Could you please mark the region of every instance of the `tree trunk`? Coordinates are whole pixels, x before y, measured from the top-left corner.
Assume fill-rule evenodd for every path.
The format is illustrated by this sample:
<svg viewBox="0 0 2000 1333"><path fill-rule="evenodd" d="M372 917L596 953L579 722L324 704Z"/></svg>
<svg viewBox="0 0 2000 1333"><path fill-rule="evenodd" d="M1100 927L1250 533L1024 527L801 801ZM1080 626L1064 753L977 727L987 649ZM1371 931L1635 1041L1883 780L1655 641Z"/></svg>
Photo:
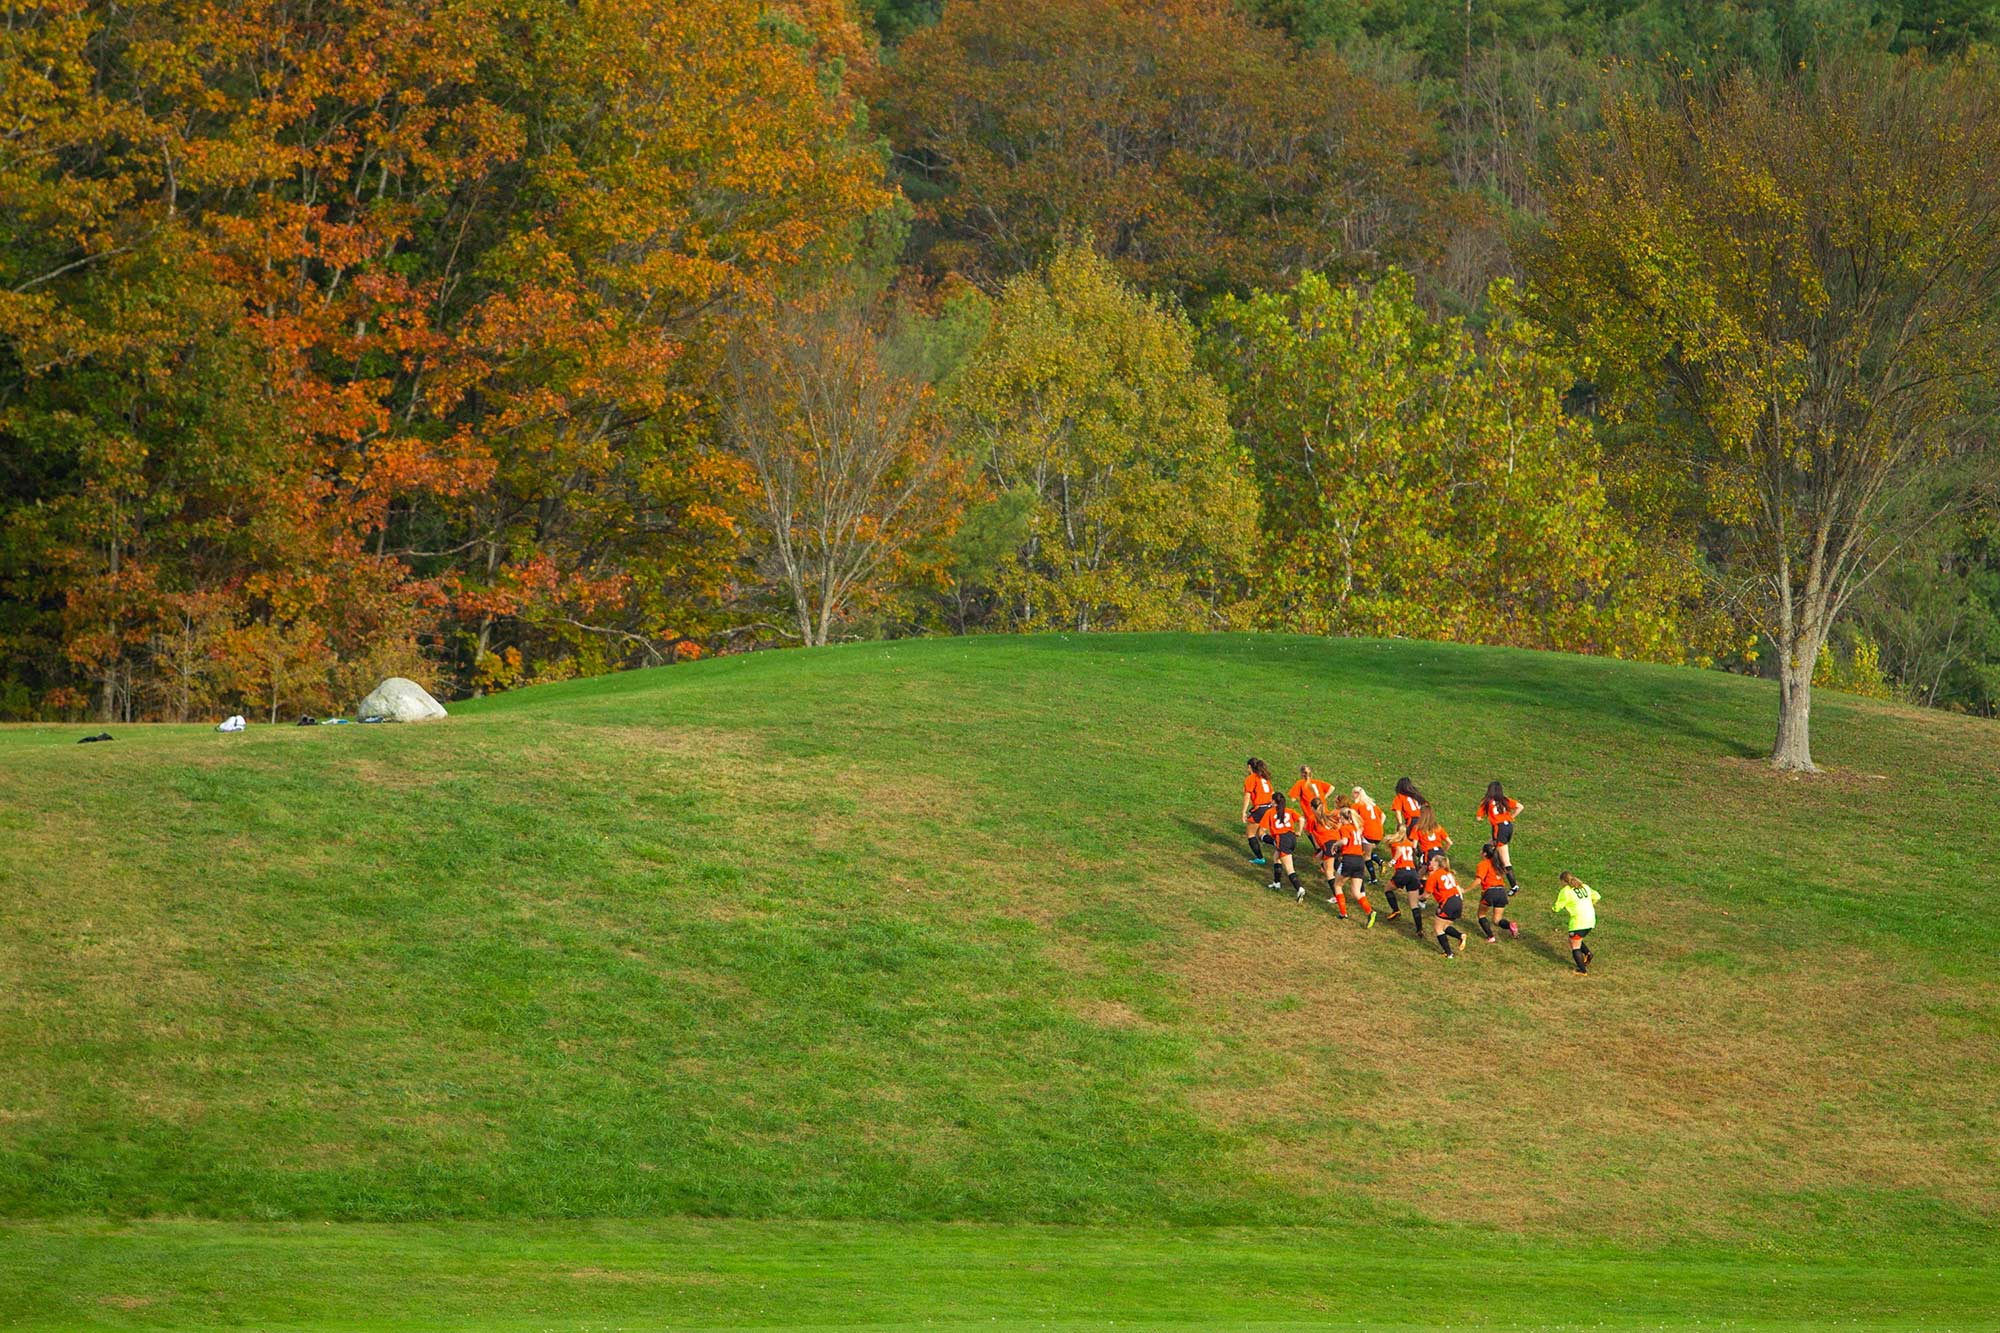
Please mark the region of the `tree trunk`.
<svg viewBox="0 0 2000 1333"><path fill-rule="evenodd" d="M1809 729L1812 677L1819 649L1817 644L1801 645L1782 651L1779 671L1780 699L1779 722L1770 762L1777 768L1789 771L1812 772L1817 770L1811 758Z"/></svg>

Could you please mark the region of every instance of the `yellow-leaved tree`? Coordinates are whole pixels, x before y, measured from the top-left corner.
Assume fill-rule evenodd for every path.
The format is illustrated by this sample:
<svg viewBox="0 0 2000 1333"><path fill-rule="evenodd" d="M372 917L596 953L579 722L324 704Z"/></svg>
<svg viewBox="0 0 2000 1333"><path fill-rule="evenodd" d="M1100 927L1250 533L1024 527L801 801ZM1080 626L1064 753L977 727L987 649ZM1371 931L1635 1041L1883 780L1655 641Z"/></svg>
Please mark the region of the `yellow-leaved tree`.
<svg viewBox="0 0 2000 1333"><path fill-rule="evenodd" d="M1377 284L1347 287L1309 273L1290 290L1222 300L1210 312L1203 359L1228 387L1238 436L1254 457L1263 503L1257 614L1261 623L1322 633L1387 634L1528 646L1673 661L1702 657L1715 628L1698 610L1699 587L1687 542L1638 529L1609 502L1590 425L1564 412L1563 394L1575 379L1535 327L1503 313L1479 339L1462 322L1425 313L1409 276L1393 272ZM1503 285L1490 303L1504 313L1512 294Z"/></svg>
<svg viewBox="0 0 2000 1333"><path fill-rule="evenodd" d="M1529 256L1534 308L1590 365L1606 411L1634 425L1640 453L1662 477L1685 477L1688 521L1706 523L1731 592L1778 651L1779 716L1771 761L1784 770L1811 770L1810 705L1815 668L1838 620L1856 594L1930 518L1907 504L1951 457L1983 440L1989 420L1981 408L2000 368L2000 73L1985 57L1943 66L1856 57L1768 85L1744 76L1713 88L1686 83L1667 105L1627 98L1611 105L1602 135L1569 146L1543 243Z"/></svg>
<svg viewBox="0 0 2000 1333"><path fill-rule="evenodd" d="M953 385L951 408L963 443L973 449L994 490L1025 506L1020 540L993 572L997 623L1016 630L1210 628L1236 624L1255 537L1255 492L1229 426L1221 389L1195 365L1195 333L1183 315L1135 291L1091 247L1074 242L1063 245L1046 265L1007 282L995 307L989 333Z"/></svg>

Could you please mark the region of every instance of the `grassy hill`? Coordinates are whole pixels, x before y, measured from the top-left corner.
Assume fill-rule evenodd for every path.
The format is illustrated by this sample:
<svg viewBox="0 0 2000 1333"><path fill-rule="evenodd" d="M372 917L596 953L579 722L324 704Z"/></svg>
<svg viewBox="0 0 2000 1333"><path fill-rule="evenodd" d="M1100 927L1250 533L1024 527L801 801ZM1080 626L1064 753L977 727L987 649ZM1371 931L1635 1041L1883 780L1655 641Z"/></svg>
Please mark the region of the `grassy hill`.
<svg viewBox="0 0 2000 1333"><path fill-rule="evenodd" d="M1700 1317L1968 1321L2000 1307L2000 997L1985 899L2000 842L2000 727L1825 695L1814 750L1831 773L1802 782L1761 767L1775 698L1759 681L1587 659L1412 643L1257 637L1105 636L936 641L745 657L523 691L457 707L451 721L413 728L118 728L113 745L75 746L81 727L0 728L0 1323L495 1325L497 1312L694 1324L1068 1318L1584 1322ZM1528 804L1516 843L1524 934L1449 965L1399 923L1368 931L1264 890L1236 831L1247 752L1384 795L1402 772L1424 786L1465 848L1489 776ZM1603 891L1595 974L1575 979L1546 907L1562 867Z"/></svg>

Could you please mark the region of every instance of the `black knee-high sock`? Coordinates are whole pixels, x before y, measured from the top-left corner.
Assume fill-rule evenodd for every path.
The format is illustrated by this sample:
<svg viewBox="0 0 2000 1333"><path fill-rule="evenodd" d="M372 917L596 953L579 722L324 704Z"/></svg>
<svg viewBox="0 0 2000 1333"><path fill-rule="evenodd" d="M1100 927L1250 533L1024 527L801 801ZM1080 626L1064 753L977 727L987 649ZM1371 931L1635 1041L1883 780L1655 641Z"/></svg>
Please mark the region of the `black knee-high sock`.
<svg viewBox="0 0 2000 1333"><path fill-rule="evenodd" d="M1295 871L1288 871L1287 876L1290 886L1296 890L1301 888L1300 882L1298 876Z"/></svg>
<svg viewBox="0 0 2000 1333"><path fill-rule="evenodd" d="M1487 918L1482 917L1478 919L1479 924L1486 939L1491 940L1495 938L1494 931L1491 924Z"/></svg>
<svg viewBox="0 0 2000 1333"><path fill-rule="evenodd" d="M1385 896L1392 912L1398 912L1402 910L1402 905L1399 899L1399 891L1392 885L1385 890Z"/></svg>
<svg viewBox="0 0 2000 1333"><path fill-rule="evenodd" d="M1594 955L1586 942L1580 946L1584 956L1587 961L1593 959Z"/></svg>
<svg viewBox="0 0 2000 1333"><path fill-rule="evenodd" d="M1587 953L1579 946L1571 951L1576 968L1580 972L1587 971Z"/></svg>
<svg viewBox="0 0 2000 1333"><path fill-rule="evenodd" d="M1262 855L1259 842L1256 838L1246 838L1252 859L1255 859Z"/></svg>
<svg viewBox="0 0 2000 1333"><path fill-rule="evenodd" d="M1463 932L1455 925L1448 925L1445 930L1444 933L1461 942L1465 939Z"/></svg>
<svg viewBox="0 0 2000 1333"><path fill-rule="evenodd" d="M1503 867L1503 874L1510 888L1516 886L1515 873L1510 863Z"/></svg>
<svg viewBox="0 0 2000 1333"><path fill-rule="evenodd" d="M1437 937L1437 942L1442 952L1449 956L1451 952L1446 933L1440 933Z"/></svg>
<svg viewBox="0 0 2000 1333"><path fill-rule="evenodd" d="M1421 935L1423 928L1423 909L1420 907L1412 907L1412 915L1416 931Z"/></svg>

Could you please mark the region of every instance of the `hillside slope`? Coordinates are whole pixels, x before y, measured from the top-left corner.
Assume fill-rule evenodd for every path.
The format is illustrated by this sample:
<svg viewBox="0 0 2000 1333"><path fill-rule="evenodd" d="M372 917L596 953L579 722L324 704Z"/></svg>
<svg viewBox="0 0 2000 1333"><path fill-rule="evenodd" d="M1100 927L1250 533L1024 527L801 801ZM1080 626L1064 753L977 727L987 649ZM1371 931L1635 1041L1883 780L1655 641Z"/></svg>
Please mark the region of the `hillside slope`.
<svg viewBox="0 0 2000 1333"><path fill-rule="evenodd" d="M1472 1227L1799 1252L1977 1253L1996 1234L2000 1008L1984 898L2000 840L2000 728L1831 696L1816 711L1824 779L1783 779L1759 765L1774 699L1758 681L1604 661L1401 642L1114 636L921 642L745 657L536 689L466 705L427 728L125 728L114 745L74 746L77 727L0 730L0 1214L314 1219L704 1217ZM1528 806L1517 842L1525 934L1448 965L1398 923L1367 932L1261 888L1234 825L1245 753L1386 793L1399 773L1415 775L1467 847L1484 781L1500 775ZM1604 891L1597 975L1573 979L1545 906L1565 866Z"/></svg>

